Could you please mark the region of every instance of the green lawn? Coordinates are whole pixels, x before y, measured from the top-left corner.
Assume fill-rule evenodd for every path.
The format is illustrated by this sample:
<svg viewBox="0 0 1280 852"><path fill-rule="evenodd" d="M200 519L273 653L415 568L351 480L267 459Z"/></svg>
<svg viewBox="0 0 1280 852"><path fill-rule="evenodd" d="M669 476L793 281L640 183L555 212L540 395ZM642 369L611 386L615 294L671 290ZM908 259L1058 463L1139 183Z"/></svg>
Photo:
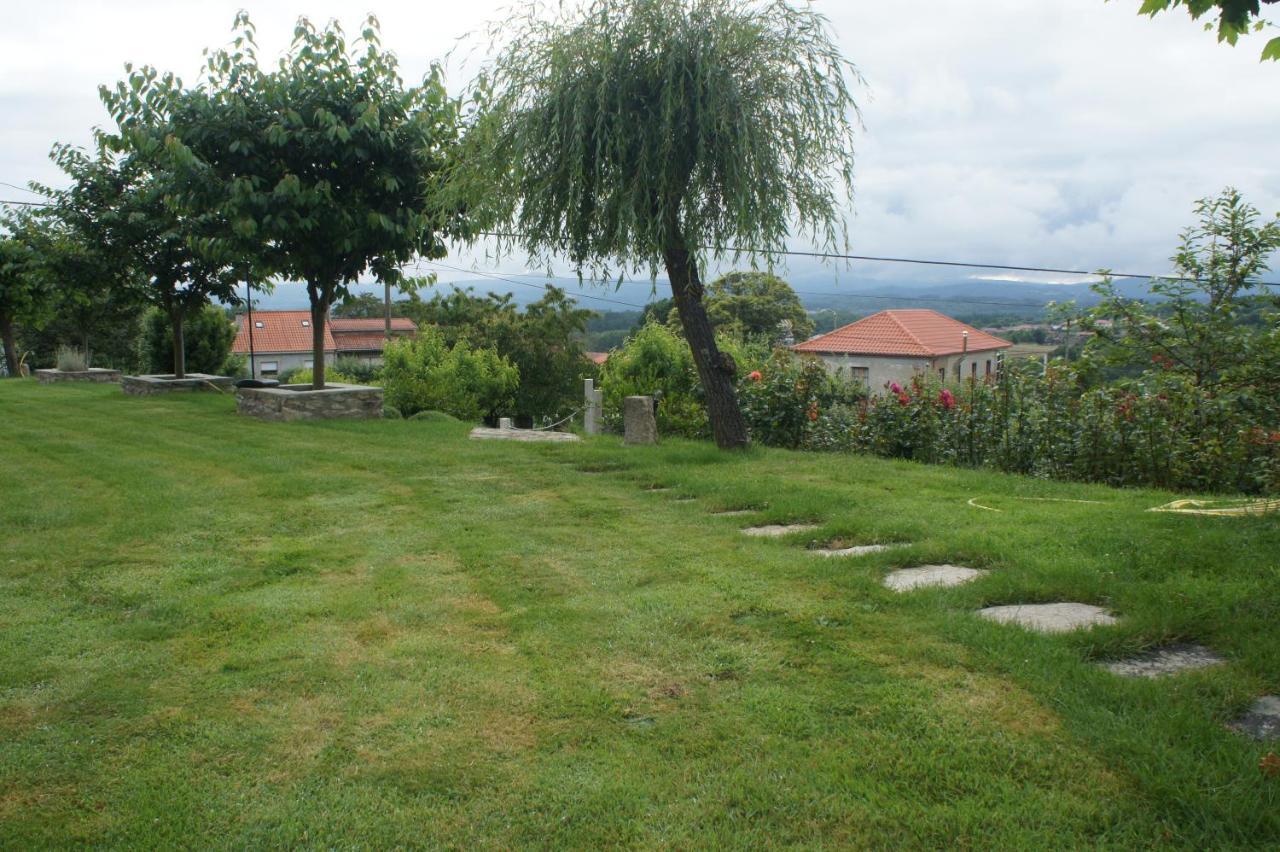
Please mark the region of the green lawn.
<svg viewBox="0 0 1280 852"><path fill-rule="evenodd" d="M688 441L627 450L613 437L571 446L468 442L463 424L411 422L268 424L239 419L228 396L125 399L117 388L5 382L0 385L0 847L95 845L134 847L762 847L1258 847L1280 845L1280 779L1266 779L1257 764L1270 749L1223 727L1260 694L1280 690L1280 517L1202 518L1144 512L1173 497L859 458L757 450L734 456ZM1054 600L1104 604L1121 618L1118 626L1047 637L973 616L982 605ZM1095 663L1171 640L1201 641L1228 658L1228 665L1156 681L1118 679ZM991 570L966 587L893 594L879 584L888 568L945 561ZM912 543L908 547L849 560L805 554L811 540ZM819 532L777 541L746 538L739 526L794 520L821 523ZM757 507L754 517L714 517L713 509ZM1097 500L1098 504L1019 500L1025 496Z"/></svg>

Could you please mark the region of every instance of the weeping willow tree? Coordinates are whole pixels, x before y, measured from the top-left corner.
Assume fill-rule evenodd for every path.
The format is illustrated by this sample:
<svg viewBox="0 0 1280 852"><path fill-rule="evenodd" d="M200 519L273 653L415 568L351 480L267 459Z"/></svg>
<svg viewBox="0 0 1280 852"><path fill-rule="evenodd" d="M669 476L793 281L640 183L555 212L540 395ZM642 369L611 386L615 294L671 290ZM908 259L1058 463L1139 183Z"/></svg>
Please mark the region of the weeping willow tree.
<svg viewBox="0 0 1280 852"><path fill-rule="evenodd" d="M735 363L717 348L704 305L700 268L731 246L751 249L770 261L796 230L834 248L846 238L842 206L852 193L853 135L858 110L848 89L858 72L839 54L824 16L781 0L590 0L549 13L539 8L492 31L502 46L476 79L474 99L476 106L455 181L480 229L498 233L500 252L521 246L538 262L566 255L578 269L603 277L630 269L665 270L705 394L712 432L720 448L743 448L749 440L734 389Z"/></svg>

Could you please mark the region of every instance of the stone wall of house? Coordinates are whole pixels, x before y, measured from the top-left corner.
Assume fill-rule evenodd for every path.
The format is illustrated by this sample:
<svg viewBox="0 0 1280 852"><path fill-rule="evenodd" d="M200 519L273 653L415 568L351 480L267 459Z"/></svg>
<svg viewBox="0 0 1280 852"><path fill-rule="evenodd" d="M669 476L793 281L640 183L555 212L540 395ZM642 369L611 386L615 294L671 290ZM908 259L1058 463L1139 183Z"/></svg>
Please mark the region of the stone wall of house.
<svg viewBox="0 0 1280 852"><path fill-rule="evenodd" d="M322 390L313 390L307 385L287 385L276 388L238 388L236 392L238 414L268 421L284 421L318 419L374 419L383 417L383 389L369 386L338 384L329 384Z"/></svg>
<svg viewBox="0 0 1280 852"><path fill-rule="evenodd" d="M963 355L942 356L936 359L869 355L823 354L816 356L833 375L864 382L871 393L883 393L886 384L895 383L905 386L916 373L925 373L953 384L959 378L968 379L975 375L980 379L989 374L994 377L997 371L997 349Z"/></svg>
<svg viewBox="0 0 1280 852"><path fill-rule="evenodd" d="M313 362L312 352L296 353L272 353L256 352L254 358L254 378L261 379L273 379L286 371L299 369L310 368ZM332 366L334 359L333 353L325 353L325 365ZM269 372L264 372L264 364L276 364L276 370ZM246 371L248 368L248 353L242 353L246 360Z"/></svg>

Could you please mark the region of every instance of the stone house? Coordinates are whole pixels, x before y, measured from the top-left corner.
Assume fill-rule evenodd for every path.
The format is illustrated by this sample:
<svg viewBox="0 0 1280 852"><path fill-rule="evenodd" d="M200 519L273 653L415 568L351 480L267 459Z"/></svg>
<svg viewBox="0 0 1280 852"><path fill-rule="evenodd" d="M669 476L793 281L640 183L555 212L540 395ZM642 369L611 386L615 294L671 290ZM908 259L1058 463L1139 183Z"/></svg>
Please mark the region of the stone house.
<svg viewBox="0 0 1280 852"><path fill-rule="evenodd" d="M880 392L890 383L907 384L916 373L928 373L950 383L966 379L996 379L1002 354L1011 343L932 310L924 309L896 309L883 311L791 347L795 353L817 357L833 374L861 382L872 392Z"/></svg>
<svg viewBox="0 0 1280 852"><path fill-rule="evenodd" d="M237 318L238 330L231 352L249 357L251 342L254 355L255 378L274 378L287 371L300 368L310 369L314 364L311 317L309 310L290 311L254 311L251 328L246 314ZM381 319L338 319L326 321L324 333L324 356L326 365L331 365L339 357L355 357L375 365L380 363L385 342L385 321ZM392 318L392 336L414 336L418 330L412 320L405 318Z"/></svg>

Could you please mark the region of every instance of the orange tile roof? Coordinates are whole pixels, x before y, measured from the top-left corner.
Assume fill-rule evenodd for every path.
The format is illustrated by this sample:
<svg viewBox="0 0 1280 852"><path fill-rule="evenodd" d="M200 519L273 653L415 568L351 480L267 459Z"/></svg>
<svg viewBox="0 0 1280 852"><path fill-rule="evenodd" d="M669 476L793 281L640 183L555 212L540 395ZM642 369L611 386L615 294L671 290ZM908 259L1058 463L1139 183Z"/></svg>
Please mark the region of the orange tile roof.
<svg viewBox="0 0 1280 852"><path fill-rule="evenodd" d="M597 365L603 365L608 359L610 353L604 352L592 352L584 352L584 356L590 361Z"/></svg>
<svg viewBox="0 0 1280 852"><path fill-rule="evenodd" d="M279 353L312 352L313 346L310 310L295 311L254 311L253 348L256 353ZM247 354L249 350L249 336L246 326L247 317L243 315L238 318L238 332L232 348L233 353ZM336 345L327 323L324 333L324 351L335 351Z"/></svg>
<svg viewBox="0 0 1280 852"><path fill-rule="evenodd" d="M335 334L347 332L385 332L385 318L332 318L329 324ZM405 317L393 317L391 322L392 332L398 332L416 333L417 327L413 320Z"/></svg>
<svg viewBox="0 0 1280 852"><path fill-rule="evenodd" d="M899 309L882 311L792 347L796 352L929 357L957 354L965 351L964 332L968 332L968 351L973 352L1011 347L1010 342L981 331L935 311L926 309Z"/></svg>
<svg viewBox="0 0 1280 852"><path fill-rule="evenodd" d="M329 326L339 352L382 352L385 345L385 319L381 318L335 318L330 321ZM400 317L392 317L391 329L393 336L414 336L418 328L412 319Z"/></svg>

